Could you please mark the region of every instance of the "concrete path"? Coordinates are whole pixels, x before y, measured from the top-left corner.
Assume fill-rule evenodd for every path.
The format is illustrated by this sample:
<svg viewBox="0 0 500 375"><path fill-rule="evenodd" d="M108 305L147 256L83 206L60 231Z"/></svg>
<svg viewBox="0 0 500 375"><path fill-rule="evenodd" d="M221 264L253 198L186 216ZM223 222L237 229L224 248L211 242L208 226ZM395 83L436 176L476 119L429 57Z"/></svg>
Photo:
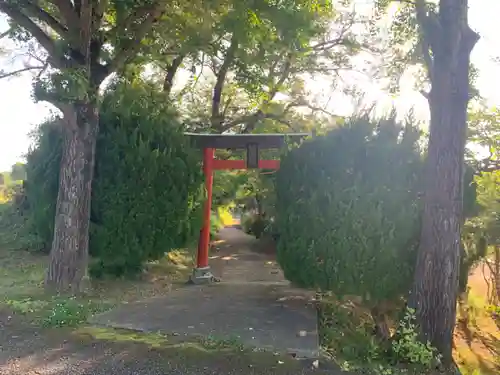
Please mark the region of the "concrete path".
<svg viewBox="0 0 500 375"><path fill-rule="evenodd" d="M209 336L215 339L230 339L243 345L285 353L304 358L314 358L318 355L317 317L311 293L292 288L284 278L272 255L261 252L260 242L235 228L226 228L221 231L217 246L212 252L210 261L215 275L221 277L221 283L204 286L185 286L172 291L169 295L123 306L94 318L92 323L105 326L176 335L181 337L195 335Z"/></svg>

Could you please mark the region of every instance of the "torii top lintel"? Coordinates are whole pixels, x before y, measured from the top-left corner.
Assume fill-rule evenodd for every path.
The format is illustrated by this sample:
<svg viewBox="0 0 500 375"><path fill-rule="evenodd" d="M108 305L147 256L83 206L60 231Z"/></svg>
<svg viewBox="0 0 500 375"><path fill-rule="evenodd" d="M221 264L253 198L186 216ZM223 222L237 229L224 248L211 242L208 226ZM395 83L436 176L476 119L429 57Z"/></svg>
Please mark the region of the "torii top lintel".
<svg viewBox="0 0 500 375"><path fill-rule="evenodd" d="M284 146L287 140L296 143L310 134L304 133L258 134L212 134L184 133L188 136L195 142L196 146L204 150L204 171L207 176L213 170L257 169L279 169L279 160L261 160L259 156L260 149L278 149ZM214 150L218 148L221 149L246 149L246 160L218 160L214 158Z"/></svg>
<svg viewBox="0 0 500 375"><path fill-rule="evenodd" d="M296 142L310 135L309 133L267 133L261 134L215 134L193 133L185 133L185 135L192 137L198 147L202 148L227 149L246 149L251 145L256 145L258 149L277 149L283 147L287 141Z"/></svg>

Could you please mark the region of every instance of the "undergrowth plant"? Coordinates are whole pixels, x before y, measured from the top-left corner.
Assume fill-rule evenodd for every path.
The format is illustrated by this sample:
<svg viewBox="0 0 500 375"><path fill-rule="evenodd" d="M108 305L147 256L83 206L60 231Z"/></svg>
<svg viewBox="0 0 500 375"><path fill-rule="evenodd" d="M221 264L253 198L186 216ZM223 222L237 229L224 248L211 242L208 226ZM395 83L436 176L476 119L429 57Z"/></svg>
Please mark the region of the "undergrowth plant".
<svg viewBox="0 0 500 375"><path fill-rule="evenodd" d="M431 346L430 342L422 342L419 340L418 327L416 323L416 319L415 310L411 308L407 308L403 318L400 322L395 335L391 343L391 352L395 361L401 363L409 362L411 364L417 365L429 369L440 360L440 355L438 354L436 349Z"/></svg>
<svg viewBox="0 0 500 375"><path fill-rule="evenodd" d="M325 354L336 362L345 371L350 371L380 375L394 375L403 374L420 375L428 373L440 363L440 356L430 344L419 341L414 309L406 309L394 335L389 341L382 340L373 334L374 330L374 323L366 309L359 309L351 303L345 303L324 299L320 304L320 319L319 323L320 341Z"/></svg>
<svg viewBox="0 0 500 375"><path fill-rule="evenodd" d="M100 301L90 300L79 298L72 296L55 296L48 298L41 298L33 297L9 299L3 302L15 313L25 315L35 323L45 327L75 327L87 322L90 316L98 312L105 310L110 307Z"/></svg>

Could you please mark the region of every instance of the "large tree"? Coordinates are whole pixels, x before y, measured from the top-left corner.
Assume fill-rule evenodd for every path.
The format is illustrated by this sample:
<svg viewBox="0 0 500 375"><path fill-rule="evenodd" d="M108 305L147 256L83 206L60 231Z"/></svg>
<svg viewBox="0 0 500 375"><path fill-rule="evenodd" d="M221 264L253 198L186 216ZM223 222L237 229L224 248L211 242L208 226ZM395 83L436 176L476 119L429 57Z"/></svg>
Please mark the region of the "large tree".
<svg viewBox="0 0 500 375"><path fill-rule="evenodd" d="M424 209L421 236L414 283L410 298L410 305L415 308L423 339L428 340L441 352L446 363L451 363L453 332L455 326L460 254L462 215L464 160L467 124L467 108L471 93L469 85L470 55L479 37L468 25L468 0L440 0L437 7L432 7L423 0L416 0L415 7L420 34L419 43L431 86L427 97L430 109L430 133L425 181Z"/></svg>
<svg viewBox="0 0 500 375"><path fill-rule="evenodd" d="M193 43L199 36L186 35L187 40L182 46L178 55L156 59L155 64L160 67L164 78L164 89L170 93L175 75L181 69L190 71L190 79L180 91L171 92L173 98L180 98L181 110L186 113L193 130L222 132L231 131L248 133L256 130L260 123L270 119L291 127L291 118L295 120L297 112L322 112L321 105L314 105L307 92L304 81L317 80L337 80L340 71L350 70L352 66L351 58L367 46L365 41L370 37L354 33L365 21L350 9L342 6L336 1L313 6L309 1L288 1L277 8L268 2L249 4L233 0L232 12L219 11L219 16L212 18L212 28L206 32L203 43Z"/></svg>
<svg viewBox="0 0 500 375"><path fill-rule="evenodd" d="M140 51L144 39L155 23L160 20L167 10L167 5L175 8L175 2L160 0L120 1L99 0L0 0L0 10L10 18L12 28L11 35L21 41L35 40L45 49L47 61L52 69L36 82L35 94L39 99L49 101L63 113L62 123L64 140L54 234L51 252L51 259L46 278L47 287L62 291L76 291L81 289L88 263L89 215L96 142L99 120L99 88L104 79L120 69Z"/></svg>

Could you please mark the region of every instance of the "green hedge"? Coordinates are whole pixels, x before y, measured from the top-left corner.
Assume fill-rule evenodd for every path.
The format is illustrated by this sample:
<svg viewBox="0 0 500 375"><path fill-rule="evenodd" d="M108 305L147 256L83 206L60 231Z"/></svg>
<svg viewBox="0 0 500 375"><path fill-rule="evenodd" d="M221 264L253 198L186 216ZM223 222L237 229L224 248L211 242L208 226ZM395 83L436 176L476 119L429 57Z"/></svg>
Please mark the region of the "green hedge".
<svg viewBox="0 0 500 375"><path fill-rule="evenodd" d="M278 247L278 260L287 278L299 286L334 292L337 296L350 295L360 296L374 303L383 300L391 300L407 292L412 279L419 232L420 206L418 196L422 157L417 146L419 134L408 127L405 132L392 119L373 124L365 119L359 119L332 131L326 135L307 140L299 147L291 150L282 158L281 167L277 175L276 227L279 234Z"/></svg>
<svg viewBox="0 0 500 375"><path fill-rule="evenodd" d="M147 85L118 84L105 95L100 112L100 131L96 149L96 163L93 187L91 214L90 253L93 258L91 269L93 275L98 276L109 274L116 276L141 272L144 261L158 259L166 252L197 240L200 226L200 204L203 193L199 152L190 147L175 113L171 110L165 97ZM46 248L50 248L53 230L53 221L58 185L58 168L61 155L61 136L56 122L49 122L40 127L37 144L28 157L28 198L33 207L33 214L36 231L44 240Z"/></svg>
<svg viewBox="0 0 500 375"><path fill-rule="evenodd" d="M35 145L30 151L27 156L27 163L26 168L27 176L25 193L30 207L29 214L32 224L30 228L40 240L39 248L47 254L50 250L54 229L54 221L59 181L59 169L62 150L62 145L60 127L62 126L57 119L47 121L41 124L36 131L35 136Z"/></svg>

